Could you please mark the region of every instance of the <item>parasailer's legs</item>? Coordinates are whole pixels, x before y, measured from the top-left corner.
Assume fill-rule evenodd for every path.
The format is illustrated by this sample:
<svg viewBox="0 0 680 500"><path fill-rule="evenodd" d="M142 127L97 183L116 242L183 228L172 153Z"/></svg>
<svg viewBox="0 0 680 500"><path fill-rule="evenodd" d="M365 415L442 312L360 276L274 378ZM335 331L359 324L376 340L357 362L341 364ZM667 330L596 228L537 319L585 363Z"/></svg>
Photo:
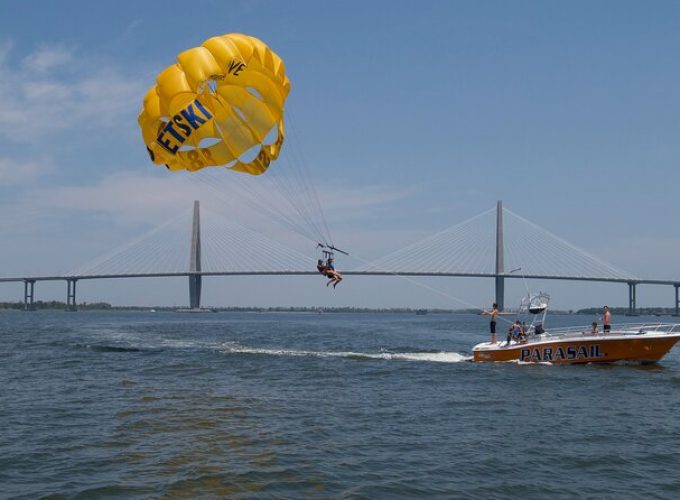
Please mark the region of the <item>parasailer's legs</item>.
<svg viewBox="0 0 680 500"><path fill-rule="evenodd" d="M334 273L330 273L326 274L331 278L327 283L326 286L328 286L333 283L333 288L335 288L339 282L343 279L341 275L339 273L335 272Z"/></svg>

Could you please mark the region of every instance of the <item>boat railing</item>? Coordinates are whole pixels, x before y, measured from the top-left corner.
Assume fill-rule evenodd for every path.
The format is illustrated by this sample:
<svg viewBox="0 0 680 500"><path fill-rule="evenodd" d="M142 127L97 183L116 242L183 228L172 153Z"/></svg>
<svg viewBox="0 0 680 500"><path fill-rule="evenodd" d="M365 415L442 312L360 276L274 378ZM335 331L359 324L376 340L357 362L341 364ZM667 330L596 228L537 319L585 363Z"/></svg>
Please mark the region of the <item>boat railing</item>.
<svg viewBox="0 0 680 500"><path fill-rule="evenodd" d="M638 335L647 333L670 334L680 334L680 323L630 323L624 324L612 325L612 331L606 335ZM581 337L585 335L590 336L604 336L605 334L601 326L598 326L597 332L593 332L592 326L577 326L573 327L563 327L547 329L544 333L536 337L542 339L548 339L554 337Z"/></svg>

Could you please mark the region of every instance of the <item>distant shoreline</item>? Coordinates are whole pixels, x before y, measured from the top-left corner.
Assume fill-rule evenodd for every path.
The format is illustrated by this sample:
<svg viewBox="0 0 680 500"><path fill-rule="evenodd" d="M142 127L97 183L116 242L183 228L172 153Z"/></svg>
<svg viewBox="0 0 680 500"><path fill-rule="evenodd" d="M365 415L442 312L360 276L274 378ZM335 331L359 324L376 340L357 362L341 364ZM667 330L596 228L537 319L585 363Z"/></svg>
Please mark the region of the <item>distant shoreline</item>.
<svg viewBox="0 0 680 500"><path fill-rule="evenodd" d="M288 307L284 306L268 307L208 307L202 308L200 312L243 312L266 313L310 313L314 314L329 313L398 313L419 315L428 314L469 314L480 315L482 309L401 308L372 308L350 307ZM192 312L184 306L116 306L103 302L85 303L76 305L78 310L95 311L183 312ZM58 301L36 301L33 305L35 311L65 311L66 303ZM550 310L550 314L557 315L575 314L597 316L602 314L602 307L595 307L575 310ZM675 315L675 309L671 307L646 307L635 310L637 315ZM24 302L0 302L0 312L12 310L24 310ZM614 316L625 316L628 312L628 307L613 307L609 308ZM519 314L516 310L505 310L502 315L510 316Z"/></svg>

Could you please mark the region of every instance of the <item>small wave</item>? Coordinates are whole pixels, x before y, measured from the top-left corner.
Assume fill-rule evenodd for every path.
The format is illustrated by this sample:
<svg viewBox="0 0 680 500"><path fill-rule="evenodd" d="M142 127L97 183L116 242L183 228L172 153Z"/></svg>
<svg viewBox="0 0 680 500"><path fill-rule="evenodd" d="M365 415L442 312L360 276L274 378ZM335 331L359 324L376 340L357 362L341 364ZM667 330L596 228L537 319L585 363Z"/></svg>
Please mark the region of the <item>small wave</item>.
<svg viewBox="0 0 680 500"><path fill-rule="evenodd" d="M552 366L553 364L552 362L546 361L527 361L515 360L511 360L510 363L515 363L519 365L541 365Z"/></svg>
<svg viewBox="0 0 680 500"><path fill-rule="evenodd" d="M340 358L345 358L359 360L391 360L448 363L455 363L472 360L472 356L454 352L404 352L394 353L390 352L370 353L347 351L314 351L256 348L244 346L235 344L224 344L222 351L231 354L248 354L278 356L301 357Z"/></svg>

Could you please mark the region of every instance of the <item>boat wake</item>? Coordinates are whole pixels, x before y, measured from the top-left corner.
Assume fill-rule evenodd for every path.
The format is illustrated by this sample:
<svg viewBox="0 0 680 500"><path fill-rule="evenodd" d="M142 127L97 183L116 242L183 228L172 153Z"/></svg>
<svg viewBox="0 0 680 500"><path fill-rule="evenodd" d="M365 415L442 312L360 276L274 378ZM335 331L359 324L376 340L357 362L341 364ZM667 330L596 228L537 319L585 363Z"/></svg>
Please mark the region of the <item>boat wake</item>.
<svg viewBox="0 0 680 500"><path fill-rule="evenodd" d="M176 349L183 350L200 350L205 349L230 354L237 354L294 357L339 358L358 360L412 361L417 362L454 363L472 360L472 356L463 353L434 351L419 351L415 348L407 348L395 351L384 349L377 352L331 351L320 351L253 347L234 342L205 342L194 340L160 339L143 339L129 335L124 338L115 338L107 343L77 344L77 348L103 353L141 353Z"/></svg>
<svg viewBox="0 0 680 500"><path fill-rule="evenodd" d="M222 346L222 351L228 354L246 354L276 356L299 357L338 358L342 358L360 360L387 360L445 363L458 363L472 360L472 356L454 352L392 352L386 351L375 353L368 353L348 351L315 351L257 348L245 346L237 343L227 343Z"/></svg>

